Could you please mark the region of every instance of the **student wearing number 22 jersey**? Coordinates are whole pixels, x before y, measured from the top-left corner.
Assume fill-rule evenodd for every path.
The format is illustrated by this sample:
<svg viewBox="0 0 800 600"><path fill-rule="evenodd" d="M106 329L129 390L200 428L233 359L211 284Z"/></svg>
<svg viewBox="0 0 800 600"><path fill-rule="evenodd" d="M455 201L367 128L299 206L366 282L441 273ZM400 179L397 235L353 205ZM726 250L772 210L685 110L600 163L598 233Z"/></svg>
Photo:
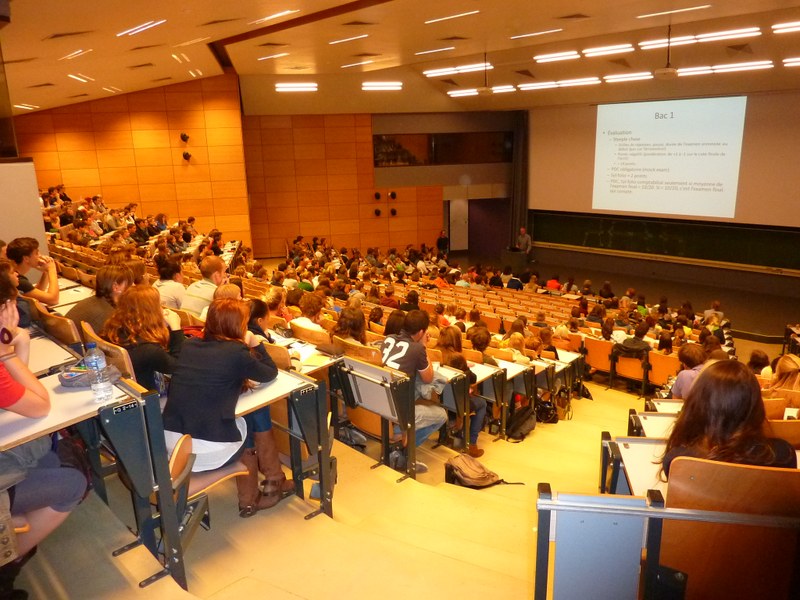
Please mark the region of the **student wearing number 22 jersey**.
<svg viewBox="0 0 800 600"><path fill-rule="evenodd" d="M429 322L429 316L421 310L412 310L405 317L401 334L387 335L382 346L382 359L385 366L402 372L409 376L413 384L418 376L424 384L433 381L433 368L427 357L424 343ZM415 442L418 447L434 432L441 428L447 420L447 414L444 408L421 399L415 403Z"/></svg>

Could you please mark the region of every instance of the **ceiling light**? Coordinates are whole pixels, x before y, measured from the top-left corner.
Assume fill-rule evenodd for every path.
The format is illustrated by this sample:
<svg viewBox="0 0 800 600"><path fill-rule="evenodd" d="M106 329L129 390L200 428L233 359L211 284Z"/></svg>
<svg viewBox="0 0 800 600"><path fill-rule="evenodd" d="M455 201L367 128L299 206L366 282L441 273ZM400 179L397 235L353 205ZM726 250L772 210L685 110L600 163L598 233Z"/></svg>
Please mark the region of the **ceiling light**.
<svg viewBox="0 0 800 600"><path fill-rule="evenodd" d="M166 22L166 18L158 21L149 21L140 25L116 34L116 37L120 37L124 35L135 35L142 32L154 27L162 24Z"/></svg>
<svg viewBox="0 0 800 600"><path fill-rule="evenodd" d="M180 65L184 62L190 62L190 60L186 54L182 53L178 54L171 54L172 58L176 60Z"/></svg>
<svg viewBox="0 0 800 600"><path fill-rule="evenodd" d="M423 51L417 52L416 51L415 56L423 55L453 50L456 48L452 46L449 47L441 48Z"/></svg>
<svg viewBox="0 0 800 600"><path fill-rule="evenodd" d="M600 56L631 52L634 50L632 45L628 43L629 44L622 44L600 47L586 49L582 51L585 57L590 57Z"/></svg>
<svg viewBox="0 0 800 600"><path fill-rule="evenodd" d="M525 38L538 36L563 31L562 27L557 29L554 29L536 32L512 36L508 39L514 40L517 39L521 39Z"/></svg>
<svg viewBox="0 0 800 600"><path fill-rule="evenodd" d="M275 92L316 92L318 88L317 83L313 82L305 82L301 83L275 83Z"/></svg>
<svg viewBox="0 0 800 600"><path fill-rule="evenodd" d="M704 66L702 67L695 67L681 68L677 69L678 76L691 76L698 75L711 74L714 72L711 66Z"/></svg>
<svg viewBox="0 0 800 600"><path fill-rule="evenodd" d="M267 21L272 20L293 14L299 12L299 10L285 10L263 18L252 21L247 24L254 25L266 22Z"/></svg>
<svg viewBox="0 0 800 600"><path fill-rule="evenodd" d="M476 64L465 65L454 67L437 69L424 71L423 74L427 77L438 77L480 71L492 70L493 66L489 63L474 63Z"/></svg>
<svg viewBox="0 0 800 600"><path fill-rule="evenodd" d="M343 65L339 68L349 68L353 67L366 65L371 64L375 61L373 60L366 60L364 61Z"/></svg>
<svg viewBox="0 0 800 600"><path fill-rule="evenodd" d="M480 94L476 88L470 88L472 89L455 90L447 92L448 96L453 97L462 97L473 96L477 96Z"/></svg>
<svg viewBox="0 0 800 600"><path fill-rule="evenodd" d="M328 41L329 45L333 45L347 42L365 38L368 37L368 34L362 34L362 35L336 40L329 42Z"/></svg>
<svg viewBox="0 0 800 600"><path fill-rule="evenodd" d="M669 45L671 47L683 45L693 44L697 42L697 40L693 34L688 36L684 36L660 39L641 42L638 44L641 50L647 50L652 49L665 48Z"/></svg>
<svg viewBox="0 0 800 600"><path fill-rule="evenodd" d="M280 53L262 57L260 57L256 60L260 61L279 58L282 57L287 56L290 54L285 52L284 53Z"/></svg>
<svg viewBox="0 0 800 600"><path fill-rule="evenodd" d="M384 82L376 81L362 82L362 91L401 91L403 88L403 82L397 81L388 81Z"/></svg>
<svg viewBox="0 0 800 600"><path fill-rule="evenodd" d="M800 22L790 22L786 23L777 24L772 26L773 33L779 34L780 33L784 33L795 32L800 31Z"/></svg>
<svg viewBox="0 0 800 600"><path fill-rule="evenodd" d="M93 49L89 49L85 50L79 49L58 59L59 60L70 60L89 53L93 51Z"/></svg>
<svg viewBox="0 0 800 600"><path fill-rule="evenodd" d="M794 57L796 58L791 58L783 59L783 63L784 67L793 67L800 66L800 57Z"/></svg>
<svg viewBox="0 0 800 600"><path fill-rule="evenodd" d="M493 86L490 91L494 94L508 93L517 91L513 85L501 85L497 86Z"/></svg>
<svg viewBox="0 0 800 600"><path fill-rule="evenodd" d="M592 85L601 83L601 80L597 77L588 77L584 78L564 80L557 81L559 87L570 87L588 85Z"/></svg>
<svg viewBox="0 0 800 600"><path fill-rule="evenodd" d="M523 91L528 90L533 90L554 88L558 87L557 82L553 81L546 82L528 83L518 85L518 89Z"/></svg>
<svg viewBox="0 0 800 600"><path fill-rule="evenodd" d="M638 72L636 73L629 73L625 74L611 75L603 77L603 80L608 83L643 80L652 79L654 75L650 72Z"/></svg>
<svg viewBox="0 0 800 600"><path fill-rule="evenodd" d="M77 74L68 74L67 76L75 80L79 81L83 83L88 83L89 81L93 81L95 80L91 77L79 73Z"/></svg>
<svg viewBox="0 0 800 600"><path fill-rule="evenodd" d="M431 24L443 21L459 18L476 14L480 13L479 9L467 12L461 13L439 18L429 20L424 22L424 24Z"/></svg>
<svg viewBox="0 0 800 600"><path fill-rule="evenodd" d="M22 104L18 104L12 105L16 108L27 110L34 110L40 108L40 107L41 106L23 103Z"/></svg>
<svg viewBox="0 0 800 600"><path fill-rule="evenodd" d="M200 69L193 69L195 70L190 70L188 71L190 75L194 78L204 75Z"/></svg>
<svg viewBox="0 0 800 600"><path fill-rule="evenodd" d="M572 51L566 51L562 52L538 55L534 56L533 58L536 62L541 63L551 62L565 60L577 59L581 57L578 52L574 50Z"/></svg>
<svg viewBox="0 0 800 600"><path fill-rule="evenodd" d="M773 61L769 60L764 60L760 61L754 61L742 63L738 63L723 65L716 65L712 67L714 73L720 73L768 69L774 67Z"/></svg>
<svg viewBox="0 0 800 600"><path fill-rule="evenodd" d="M210 36L205 36L207 37L203 37L197 38L184 42L174 45L173 47L182 47L190 45L211 39Z"/></svg>
<svg viewBox="0 0 800 600"><path fill-rule="evenodd" d="M695 36L698 42L706 42L737 38L758 36L762 34L758 27L750 27L748 28L738 29L705 34L699 34Z"/></svg>
<svg viewBox="0 0 800 600"><path fill-rule="evenodd" d="M110 86L108 87L103 87L102 89L110 93L118 93L123 91L121 89L114 86Z"/></svg>
<svg viewBox="0 0 800 600"><path fill-rule="evenodd" d="M647 14L637 16L636 18L640 19L673 14L692 11L709 8L712 6L709 4L696 6L678 9L673 10Z"/></svg>

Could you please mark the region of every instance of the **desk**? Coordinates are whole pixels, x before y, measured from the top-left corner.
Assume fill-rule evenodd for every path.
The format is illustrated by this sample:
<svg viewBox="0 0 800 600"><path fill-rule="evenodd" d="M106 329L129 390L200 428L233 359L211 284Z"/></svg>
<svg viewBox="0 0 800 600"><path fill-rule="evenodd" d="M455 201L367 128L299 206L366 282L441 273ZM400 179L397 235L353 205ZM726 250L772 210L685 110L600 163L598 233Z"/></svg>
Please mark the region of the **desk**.
<svg viewBox="0 0 800 600"><path fill-rule="evenodd" d="M666 447L666 439L631 437L622 437L612 440L604 432L603 447L603 457L601 469L601 486L605 488L601 491L617 494L625 494L637 496L645 496L648 489L658 489L666 496L667 483L659 479L660 461Z"/></svg>
<svg viewBox="0 0 800 600"><path fill-rule="evenodd" d="M78 302L95 294L95 291L90 288L79 285L78 286L63 290L59 293L59 303L51 307L61 314L66 314L73 305Z"/></svg>
<svg viewBox="0 0 800 600"><path fill-rule="evenodd" d="M304 375L311 375L321 370L329 367L340 359L319 351L314 345L297 339L284 337L273 330L269 330L275 345L287 348L289 352L293 367L300 373Z"/></svg>
<svg viewBox="0 0 800 600"><path fill-rule="evenodd" d="M40 377L58 370L63 366L69 364L75 364L81 357L71 350L34 328L31 328L30 355L28 367L35 376Z"/></svg>
<svg viewBox="0 0 800 600"><path fill-rule="evenodd" d="M646 410L654 412L675 414L681 411L683 406L683 400L648 400L646 403Z"/></svg>
<svg viewBox="0 0 800 600"><path fill-rule="evenodd" d="M293 392L312 385L308 380L288 372L279 370L277 378L270 382L259 384L256 388L243 392L240 396L236 408L236 416L242 416L287 397Z"/></svg>
<svg viewBox="0 0 800 600"><path fill-rule="evenodd" d="M58 282L59 290L61 291L72 288L77 287L81 284L75 281L62 277L58 277Z"/></svg>
<svg viewBox="0 0 800 600"><path fill-rule="evenodd" d="M640 413L632 412L629 417L629 435L637 435L650 438L668 438L672 431L673 426L677 417L676 413Z"/></svg>

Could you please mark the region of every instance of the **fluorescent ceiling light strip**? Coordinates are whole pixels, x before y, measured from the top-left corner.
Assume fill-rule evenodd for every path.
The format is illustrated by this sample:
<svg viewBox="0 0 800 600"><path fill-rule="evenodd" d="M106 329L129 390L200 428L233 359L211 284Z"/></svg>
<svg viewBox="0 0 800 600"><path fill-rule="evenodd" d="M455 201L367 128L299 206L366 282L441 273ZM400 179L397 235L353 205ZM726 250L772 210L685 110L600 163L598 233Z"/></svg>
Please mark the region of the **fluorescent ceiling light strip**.
<svg viewBox="0 0 800 600"><path fill-rule="evenodd" d="M489 70L493 69L492 63L475 63L477 64L464 65L453 67L443 68L424 71L423 74L427 77L435 77L480 71Z"/></svg>
<svg viewBox="0 0 800 600"><path fill-rule="evenodd" d="M447 92L448 95L452 97L457 97L476 96L480 94L476 88L471 89L457 90Z"/></svg>
<svg viewBox="0 0 800 600"><path fill-rule="evenodd" d="M184 42L174 45L175 48L180 47L188 46L197 43L210 39L211 39L210 36L205 36L207 37L203 37L197 38Z"/></svg>
<svg viewBox="0 0 800 600"><path fill-rule="evenodd" d="M791 58L783 59L783 65L786 67L791 67L800 66L800 57L793 57L795 58Z"/></svg>
<svg viewBox="0 0 800 600"><path fill-rule="evenodd" d="M542 31L523 34L512 36L509 39L513 40L520 39L554 33L563 31L562 27L561 28L553 29Z"/></svg>
<svg viewBox="0 0 800 600"><path fill-rule="evenodd" d="M518 85L518 89L523 90L529 90L546 89L558 87L557 82L553 81L548 82L528 83Z"/></svg>
<svg viewBox="0 0 800 600"><path fill-rule="evenodd" d="M711 66L705 66L703 67L697 67L681 68L677 69L678 76L691 76L698 75L711 74L714 72Z"/></svg>
<svg viewBox="0 0 800 600"><path fill-rule="evenodd" d="M619 44L621 45L616 45L601 47L591 48L583 50L583 54L587 57L602 56L614 54L630 52L634 51L634 47L630 44Z"/></svg>
<svg viewBox="0 0 800 600"><path fill-rule="evenodd" d="M254 25L266 22L267 21L272 20L293 14L299 12L299 10L285 10L266 17L249 22L248 25Z"/></svg>
<svg viewBox="0 0 800 600"><path fill-rule="evenodd" d="M267 60L280 58L282 57L289 56L289 53L283 52L285 53L280 53L257 58L258 62L259 61Z"/></svg>
<svg viewBox="0 0 800 600"><path fill-rule="evenodd" d="M716 32L715 33L699 34L695 36L698 42L718 41L719 40L732 39L744 37L751 37L761 35L760 27L751 27L741 29Z"/></svg>
<svg viewBox="0 0 800 600"><path fill-rule="evenodd" d="M480 10L475 10L471 11L448 16L429 20L424 22L424 24L431 24L448 20L459 18L476 14L480 13Z"/></svg>
<svg viewBox="0 0 800 600"><path fill-rule="evenodd" d="M711 4L704 4L706 5L701 5L690 7L655 13L640 15L635 18L642 19L673 14L692 11L705 9L711 7Z"/></svg>
<svg viewBox="0 0 800 600"><path fill-rule="evenodd" d="M492 86L491 90L493 94L497 94L515 92L518 90L512 85L502 85L498 86Z"/></svg>
<svg viewBox="0 0 800 600"><path fill-rule="evenodd" d="M454 50L456 48L453 46L449 46L451 47L447 47L429 50L417 52L416 51L415 56L417 56L435 53L446 51Z"/></svg>
<svg viewBox="0 0 800 600"><path fill-rule="evenodd" d="M569 51L554 53L539 55L534 56L533 58L537 63L551 62L563 60L567 60L576 59L580 58L580 54L574 50L573 51Z"/></svg>
<svg viewBox="0 0 800 600"><path fill-rule="evenodd" d="M119 90L109 87L103 87L102 89L110 93L117 93L118 91Z"/></svg>
<svg viewBox="0 0 800 600"><path fill-rule="evenodd" d="M91 80L92 81L94 80L92 79L80 74L68 74L67 76L73 79L83 83L87 83Z"/></svg>
<svg viewBox="0 0 800 600"><path fill-rule="evenodd" d="M772 25L773 33L786 33L800 31L800 21L798 22L790 22Z"/></svg>
<svg viewBox="0 0 800 600"><path fill-rule="evenodd" d="M723 65L714 65L712 68L715 73L721 73L743 71L765 69L773 68L775 64L770 60L766 60L762 61L754 61L743 63L738 63Z"/></svg>
<svg viewBox="0 0 800 600"><path fill-rule="evenodd" d="M180 64L183 62L181 58L176 54L171 54L172 58L178 62Z"/></svg>
<svg viewBox="0 0 800 600"><path fill-rule="evenodd" d="M620 82L625 81L632 81L652 79L654 75L650 72L636 72L638 73L633 73L616 75L612 75L603 77L604 81L608 83Z"/></svg>
<svg viewBox="0 0 800 600"><path fill-rule="evenodd" d="M329 45L333 45L341 43L343 43L360 39L367 38L369 34L361 34L363 35L353 36L353 37L336 40L329 42L328 41Z"/></svg>
<svg viewBox="0 0 800 600"><path fill-rule="evenodd" d="M140 25L116 34L116 37L120 37L124 35L135 35L144 31L162 24L166 22L166 18L158 21L149 21Z"/></svg>
<svg viewBox="0 0 800 600"><path fill-rule="evenodd" d="M18 104L12 105L16 108L27 110L33 110L41 107L37 105L28 104L22 103L24 104Z"/></svg>
<svg viewBox="0 0 800 600"><path fill-rule="evenodd" d="M683 36L666 39L652 40L638 43L640 49L645 50L663 48L667 47L668 45L671 47L696 43L697 39L692 35L688 36Z"/></svg>
<svg viewBox="0 0 800 600"><path fill-rule="evenodd" d="M362 91L400 91L403 87L403 82L397 81L387 81L383 82L375 81L373 82L362 82Z"/></svg>
<svg viewBox="0 0 800 600"><path fill-rule="evenodd" d="M278 92L315 92L318 88L316 82L304 82L302 83L275 83L275 90Z"/></svg>
<svg viewBox="0 0 800 600"><path fill-rule="evenodd" d="M343 65L339 68L349 68L353 67L366 65L371 64L375 61L373 60L366 60L360 62Z"/></svg>
<svg viewBox="0 0 800 600"><path fill-rule="evenodd" d="M59 60L70 60L89 53L93 51L93 49L89 49L85 50L79 49L58 59Z"/></svg>
<svg viewBox="0 0 800 600"><path fill-rule="evenodd" d="M597 77L589 77L583 78L564 80L557 81L558 87L570 87L586 85L592 85L601 83L601 80Z"/></svg>

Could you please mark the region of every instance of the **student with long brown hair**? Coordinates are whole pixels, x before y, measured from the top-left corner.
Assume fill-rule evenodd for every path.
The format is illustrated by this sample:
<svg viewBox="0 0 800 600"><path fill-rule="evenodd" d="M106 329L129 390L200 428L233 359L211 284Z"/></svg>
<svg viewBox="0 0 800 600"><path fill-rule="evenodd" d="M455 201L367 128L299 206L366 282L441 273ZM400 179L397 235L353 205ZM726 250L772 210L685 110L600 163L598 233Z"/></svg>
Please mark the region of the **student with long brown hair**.
<svg viewBox="0 0 800 600"><path fill-rule="evenodd" d="M362 311L352 308L345 308L339 313L339 317L331 334L331 338L337 336L347 341L357 342L363 345L366 345L366 324L364 315Z"/></svg>
<svg viewBox="0 0 800 600"><path fill-rule="evenodd" d="M662 463L663 472L668 477L671 461L680 455L741 464L793 468L798 467L795 449L784 439L767 437L765 430L767 422L759 385L754 375L744 362L725 360L708 365L697 378L687 396L668 441Z"/></svg>
<svg viewBox="0 0 800 600"><path fill-rule="evenodd" d="M436 348L442 351L442 364L457 369L465 373L471 386L476 383L477 377L470 369L466 360L462 353L461 331L453 325L440 330ZM482 456L484 452L477 444L479 434L482 428L486 412L486 401L482 398L469 394L471 416L470 421L469 443L468 450L469 455L476 458Z"/></svg>
<svg viewBox="0 0 800 600"><path fill-rule="evenodd" d="M179 316L168 309L163 309L160 304L161 298L157 289L147 284L140 284L129 288L119 296L116 308L99 334L112 343L124 347L130 355L137 382L148 389L158 389L155 379L155 373L172 374L185 337L182 330Z"/></svg>
<svg viewBox="0 0 800 600"><path fill-rule="evenodd" d="M242 387L247 381L268 382L277 378L277 368L258 339L247 329L249 310L246 302L230 298L219 298L210 304L203 337L187 340L183 347L171 382L168 400L163 415L168 445L174 445L183 433L193 436L193 450L196 456L194 470L199 471L215 469L240 459L248 467L248 476L237 478L240 517L250 517L260 510L272 507L293 490L293 482L286 479L280 464L268 407L257 410L244 418L235 416L236 406ZM258 471L266 475L262 491L258 486Z"/></svg>

